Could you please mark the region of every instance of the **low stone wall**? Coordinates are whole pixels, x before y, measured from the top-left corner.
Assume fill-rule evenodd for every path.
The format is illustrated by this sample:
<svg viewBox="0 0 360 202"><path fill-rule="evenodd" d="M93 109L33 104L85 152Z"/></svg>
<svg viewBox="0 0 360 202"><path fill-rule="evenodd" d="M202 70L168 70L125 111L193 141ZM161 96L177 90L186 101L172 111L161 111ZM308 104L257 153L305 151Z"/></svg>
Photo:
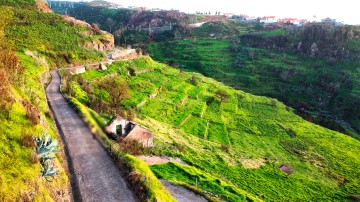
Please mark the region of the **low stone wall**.
<svg viewBox="0 0 360 202"><path fill-rule="evenodd" d="M147 73L150 72L154 71L154 69L143 69L141 70L135 70L135 74Z"/></svg>
<svg viewBox="0 0 360 202"><path fill-rule="evenodd" d="M82 67L77 67L66 69L72 74L81 74L86 72L85 66L80 66Z"/></svg>

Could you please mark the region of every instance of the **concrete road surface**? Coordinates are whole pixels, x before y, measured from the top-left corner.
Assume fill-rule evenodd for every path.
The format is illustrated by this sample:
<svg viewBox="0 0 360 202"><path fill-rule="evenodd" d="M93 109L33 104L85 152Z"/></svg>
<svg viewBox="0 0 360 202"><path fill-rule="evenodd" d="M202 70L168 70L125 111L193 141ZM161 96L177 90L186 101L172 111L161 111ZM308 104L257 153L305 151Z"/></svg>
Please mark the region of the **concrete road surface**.
<svg viewBox="0 0 360 202"><path fill-rule="evenodd" d="M48 100L58 124L59 131L62 135L66 147L66 151L69 164L69 169L71 174L75 202L76 201L94 201L98 202L102 201L106 202L119 201L130 202L135 201L132 193L127 186L118 169L107 152L96 139L95 139L86 125L78 115L70 106L60 92L60 78L57 71L51 71L52 80L47 88L46 92Z"/></svg>

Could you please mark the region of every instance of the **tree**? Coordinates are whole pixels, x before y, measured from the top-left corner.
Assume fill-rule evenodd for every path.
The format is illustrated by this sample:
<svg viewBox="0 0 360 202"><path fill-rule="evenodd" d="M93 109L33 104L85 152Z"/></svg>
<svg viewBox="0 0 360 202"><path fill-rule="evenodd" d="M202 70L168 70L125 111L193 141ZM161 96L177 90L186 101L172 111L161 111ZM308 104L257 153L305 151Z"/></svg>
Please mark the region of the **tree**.
<svg viewBox="0 0 360 202"><path fill-rule="evenodd" d="M217 98L219 98L221 102L228 102L231 96L230 95L227 91L223 90L219 90L215 93Z"/></svg>
<svg viewBox="0 0 360 202"><path fill-rule="evenodd" d="M115 25L116 24L114 20L110 18L107 18L106 23L106 24L108 28L110 33L112 32L112 29Z"/></svg>
<svg viewBox="0 0 360 202"><path fill-rule="evenodd" d="M105 90L109 93L112 105L115 107L119 107L122 101L122 100L126 99L130 97L128 86L125 80L121 79L115 75L115 76L106 77L99 83L99 87L103 88Z"/></svg>

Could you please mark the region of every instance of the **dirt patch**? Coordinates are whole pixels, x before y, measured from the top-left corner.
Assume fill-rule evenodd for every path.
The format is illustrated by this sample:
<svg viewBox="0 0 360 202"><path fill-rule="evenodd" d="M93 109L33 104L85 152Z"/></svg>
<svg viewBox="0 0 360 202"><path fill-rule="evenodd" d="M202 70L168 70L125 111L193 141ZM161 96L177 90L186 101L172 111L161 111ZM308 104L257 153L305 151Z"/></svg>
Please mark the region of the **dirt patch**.
<svg viewBox="0 0 360 202"><path fill-rule="evenodd" d="M256 159L244 159L243 158L239 159L239 160L245 168L259 168L263 165L265 164L266 160L262 158Z"/></svg>
<svg viewBox="0 0 360 202"><path fill-rule="evenodd" d="M198 195L191 191L181 186L173 184L167 181L163 180L161 180L162 183L171 194L178 202L207 202L207 200L203 197L199 195Z"/></svg>
<svg viewBox="0 0 360 202"><path fill-rule="evenodd" d="M176 158L170 157L162 156L164 157L156 156L146 156L140 155L142 156L135 156L138 158L142 160L149 165L161 164L169 162L176 162L182 164L187 164L187 163L183 161L179 158L175 157Z"/></svg>

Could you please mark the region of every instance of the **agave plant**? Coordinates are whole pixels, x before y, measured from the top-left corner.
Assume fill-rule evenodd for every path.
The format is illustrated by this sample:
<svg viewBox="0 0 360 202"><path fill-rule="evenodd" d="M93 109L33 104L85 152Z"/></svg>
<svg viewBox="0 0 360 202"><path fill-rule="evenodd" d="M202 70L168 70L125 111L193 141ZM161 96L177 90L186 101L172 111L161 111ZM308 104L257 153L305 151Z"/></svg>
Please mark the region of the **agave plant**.
<svg viewBox="0 0 360 202"><path fill-rule="evenodd" d="M51 182L56 174L58 173L58 169L53 166L52 163L44 163L43 165L42 163L42 168L43 168L42 172L42 176L45 177L46 180Z"/></svg>
<svg viewBox="0 0 360 202"><path fill-rule="evenodd" d="M51 181L53 181L49 179L52 178L57 174L58 170L58 169L54 167L54 156L57 151L58 153L58 142L56 139L52 139L50 135L48 134L44 134L43 136L35 138L36 148L36 152L37 154L40 158L40 162L42 167L42 175L46 180Z"/></svg>
<svg viewBox="0 0 360 202"><path fill-rule="evenodd" d="M50 135L46 134L45 133L43 137L36 137L35 139L36 147L36 151L40 158L48 158L53 157L54 153L58 152L57 148L58 146L58 142L55 138L55 140L52 139Z"/></svg>

